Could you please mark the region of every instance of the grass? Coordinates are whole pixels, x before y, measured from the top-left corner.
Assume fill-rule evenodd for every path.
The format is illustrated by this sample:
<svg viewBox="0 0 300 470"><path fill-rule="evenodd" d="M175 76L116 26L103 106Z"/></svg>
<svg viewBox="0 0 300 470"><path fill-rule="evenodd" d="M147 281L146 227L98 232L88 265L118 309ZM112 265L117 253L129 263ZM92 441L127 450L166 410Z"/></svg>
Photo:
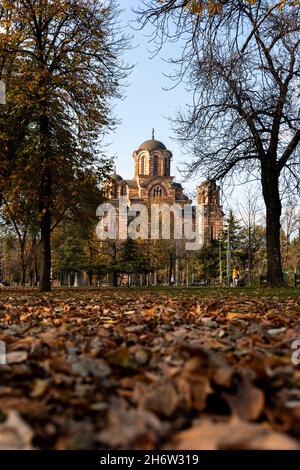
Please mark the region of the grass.
<svg viewBox="0 0 300 470"><path fill-rule="evenodd" d="M243 295L259 297L263 297L296 298L296 299L300 298L300 288L294 288L290 287L286 288L259 288L255 287L239 288L231 288L209 287L166 287L156 286L158 287L142 288L135 288L138 290L143 290L143 289L154 292L168 293L173 296L188 295L194 296L209 297L218 294L218 296L223 295L230 295L238 297Z"/></svg>
<svg viewBox="0 0 300 470"><path fill-rule="evenodd" d="M51 292L55 295L56 292L64 292L68 293L75 292L102 292L107 294L109 292L123 294L129 293L132 294L135 292L138 294L146 293L159 294L165 294L174 297L186 296L211 297L216 295L219 297L226 296L241 297L245 296L252 297L269 297L300 299L300 288L289 287L287 288L260 288L256 287L238 288L203 287L194 287L180 286L176 287L162 286L155 286L150 287L121 287L117 288L109 287L95 287L91 288L87 287L54 287ZM40 295L36 288L0 288L0 298L2 294L6 295L10 292L16 294L20 293L36 295Z"/></svg>

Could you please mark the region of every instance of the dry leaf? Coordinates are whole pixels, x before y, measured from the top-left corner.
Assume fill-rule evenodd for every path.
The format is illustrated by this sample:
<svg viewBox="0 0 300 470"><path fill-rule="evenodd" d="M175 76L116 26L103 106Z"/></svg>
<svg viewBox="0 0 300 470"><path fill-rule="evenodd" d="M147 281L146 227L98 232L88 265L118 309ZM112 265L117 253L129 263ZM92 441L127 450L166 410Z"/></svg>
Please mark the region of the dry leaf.
<svg viewBox="0 0 300 470"><path fill-rule="evenodd" d="M222 422L216 423L207 419L202 421L197 425L185 431L175 434L171 442L165 446L166 449L187 450L299 450L300 446L295 440L283 434L272 431L261 425L247 423L234 419L228 422Z"/></svg>
<svg viewBox="0 0 300 470"><path fill-rule="evenodd" d="M168 382L160 382L162 383L157 383L141 390L137 393L141 393L141 396L139 400L139 406L144 409L151 411L159 416L164 417L171 417L175 413L178 408L180 402L178 393L172 383Z"/></svg>
<svg viewBox="0 0 300 470"><path fill-rule="evenodd" d="M13 351L15 352L11 352L6 355L6 360L7 364L16 364L21 363L26 361L28 357L28 353L25 351Z"/></svg>
<svg viewBox="0 0 300 470"><path fill-rule="evenodd" d="M148 411L132 409L124 410L119 408L110 410L108 414L108 422L106 426L99 436L99 440L110 448L121 448L125 449L144 448L153 448L156 444L161 432L161 424L158 418ZM143 444L142 448L139 444Z"/></svg>
<svg viewBox="0 0 300 470"><path fill-rule="evenodd" d="M253 421L259 418L264 408L265 400L263 391L252 385L250 381L243 376L238 386L237 392L235 394L223 393L222 395L226 400L230 407L233 413L242 419L248 421Z"/></svg>
<svg viewBox="0 0 300 470"><path fill-rule="evenodd" d="M0 450L32 450L32 443L33 431L28 425L20 416L16 411L10 411L5 422L0 425Z"/></svg>

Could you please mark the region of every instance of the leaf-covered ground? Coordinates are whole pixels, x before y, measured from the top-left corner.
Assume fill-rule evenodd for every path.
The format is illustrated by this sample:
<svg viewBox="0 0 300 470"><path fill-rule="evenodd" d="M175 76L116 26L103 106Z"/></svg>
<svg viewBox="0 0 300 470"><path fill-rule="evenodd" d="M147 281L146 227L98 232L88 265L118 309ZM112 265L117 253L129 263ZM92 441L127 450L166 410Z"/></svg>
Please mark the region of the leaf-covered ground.
<svg viewBox="0 0 300 470"><path fill-rule="evenodd" d="M0 365L0 448L81 449L300 449L300 370L295 363L300 355L291 345L296 340L300 340L300 299L288 290L284 295L272 296L267 290L258 292L223 291L167 290L56 290L51 294L42 296L33 291L3 289L0 293L0 338L7 346L6 365Z"/></svg>

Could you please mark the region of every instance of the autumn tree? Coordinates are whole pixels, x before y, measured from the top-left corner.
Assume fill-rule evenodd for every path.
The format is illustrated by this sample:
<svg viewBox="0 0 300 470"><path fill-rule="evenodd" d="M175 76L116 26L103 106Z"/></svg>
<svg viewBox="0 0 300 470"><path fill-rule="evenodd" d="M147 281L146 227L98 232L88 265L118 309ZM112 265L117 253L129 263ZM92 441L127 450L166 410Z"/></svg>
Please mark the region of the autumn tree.
<svg viewBox="0 0 300 470"><path fill-rule="evenodd" d="M77 191L74 182L78 182L84 169L91 168L100 172L108 169L99 151L99 141L104 132L115 124L110 111L110 99L120 96L120 82L127 72L119 56L127 46L127 40L122 36L117 23L118 11L115 0L101 1L47 0L2 1L0 8L0 76L7 84L7 105L0 108L0 135L2 182L13 174L17 166L34 175L30 191L37 209L42 251L40 282L40 291L49 291L51 287L50 279L51 265L51 234L54 212L60 210L62 217ZM17 130L14 140L13 129ZM11 123L10 129L6 123Z"/></svg>
<svg viewBox="0 0 300 470"><path fill-rule="evenodd" d="M175 124L176 136L193 158L188 165L188 174L200 171L210 179L223 179L237 174L246 178L253 175L261 181L262 191L266 209L267 271L268 286L285 285L282 269L280 243L281 189L292 192L299 187L299 156L300 126L299 103L297 99L297 90L300 73L300 7L285 1L284 8L279 8L281 2L229 0L223 3L221 15L211 14L206 10L194 16L182 8L191 2L168 1L164 2L146 1L144 10L141 14L142 25L151 22L154 26L154 34L160 48L166 40L182 41L182 56L170 60L177 68L176 80L186 79L194 93L193 103L187 110L179 115Z"/></svg>
<svg viewBox="0 0 300 470"><path fill-rule="evenodd" d="M64 224L54 224L53 229L53 272L57 275L62 271L69 273L73 271L78 272L89 269L95 262L92 250L95 236L95 226L97 222L96 213L97 207L103 200L103 196L102 192L97 185L98 178L94 172L85 171L81 176L80 181L75 182L73 196L73 204L69 204L63 218ZM55 216L60 215L54 213ZM58 221L62 220L59 217Z"/></svg>
<svg viewBox="0 0 300 470"><path fill-rule="evenodd" d="M22 277L20 269L20 254L17 237L15 235L9 228L1 223L0 226L0 260L1 264L0 275L0 281L6 285L11 285L11 283L20 283Z"/></svg>
<svg viewBox="0 0 300 470"><path fill-rule="evenodd" d="M217 240L209 240L203 247L200 251L198 255L199 267L200 267L201 275L202 279L205 280L206 284L210 285L211 281L217 278L219 274L219 268L220 270L219 261L219 244Z"/></svg>
<svg viewBox="0 0 300 470"><path fill-rule="evenodd" d="M244 250L244 260L245 258L244 266L247 267L248 275L248 283L250 287L253 283L253 274L255 263L255 256L256 254L264 243L265 236L264 231L262 233L262 228L259 224L261 221L261 216L259 204L259 195L253 191L248 190L243 200L238 202L238 212L242 225L242 229L240 233L241 237L240 247L243 252Z"/></svg>
<svg viewBox="0 0 300 470"><path fill-rule="evenodd" d="M297 237L297 231L299 234L300 220L298 202L295 198L288 200L283 209L282 220L282 247L283 265L285 270L289 264L290 258L290 250L292 247L292 243L293 239Z"/></svg>
<svg viewBox="0 0 300 470"><path fill-rule="evenodd" d="M183 16L186 14L195 15L198 20L207 13L210 15L222 15L224 16L228 14L228 9L226 8L231 1L232 0L153 0L150 2L146 0L144 4L147 8L147 14L155 15L168 14L172 14L176 11L179 15ZM294 0L279 0L273 4L280 12L284 7L289 6L297 7L300 5L300 1ZM259 9L262 3L258 0L239 0L240 3L249 3L253 5L256 4Z"/></svg>

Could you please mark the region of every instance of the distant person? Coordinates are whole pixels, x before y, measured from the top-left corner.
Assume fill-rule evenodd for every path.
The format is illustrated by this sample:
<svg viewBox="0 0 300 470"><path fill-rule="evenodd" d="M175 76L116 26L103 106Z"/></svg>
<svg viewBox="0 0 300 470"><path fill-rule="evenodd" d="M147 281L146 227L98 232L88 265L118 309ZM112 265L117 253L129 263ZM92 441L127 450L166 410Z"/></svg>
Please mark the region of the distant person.
<svg viewBox="0 0 300 470"><path fill-rule="evenodd" d="M233 269L232 273L233 285L235 287L237 287L240 276L240 272L237 266L236 265Z"/></svg>

